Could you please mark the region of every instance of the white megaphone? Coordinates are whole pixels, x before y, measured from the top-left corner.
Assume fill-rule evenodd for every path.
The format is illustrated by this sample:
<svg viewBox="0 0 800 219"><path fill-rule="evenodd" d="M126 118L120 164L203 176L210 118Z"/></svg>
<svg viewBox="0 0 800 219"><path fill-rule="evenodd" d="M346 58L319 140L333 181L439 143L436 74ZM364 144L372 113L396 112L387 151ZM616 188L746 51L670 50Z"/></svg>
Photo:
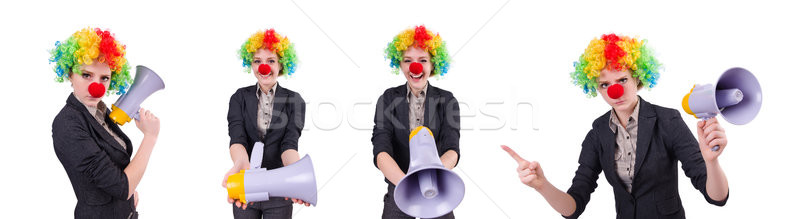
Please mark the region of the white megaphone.
<svg viewBox="0 0 800 219"><path fill-rule="evenodd" d="M461 178L454 172L445 168L442 164L437 151L436 144L431 131L426 127L420 126L411 132L409 139L409 144L410 160L407 175L398 182L394 192L394 199L399 209L405 213L411 216L423 218L432 218L442 216L454 210L464 198L465 186Z"/></svg>
<svg viewBox="0 0 800 219"><path fill-rule="evenodd" d="M238 173L229 176L226 185L229 198L236 199L244 203L253 202L266 201L273 197L286 197L300 199L312 205L316 206L317 200L317 190L315 176L311 159L308 154L301 159L294 163L284 167L268 170L265 168L252 168L248 170L242 170ZM257 148L263 148L262 142L257 142L252 153L254 157L260 157L257 159L251 159L251 166L260 166L263 150L257 150ZM257 164L253 163L257 160Z"/></svg>
<svg viewBox="0 0 800 219"><path fill-rule="evenodd" d="M758 81L754 75L746 69L736 67L728 70L723 73L718 80L716 86L709 84L696 84L688 94L683 98L682 105L685 112L692 115L696 118L705 120L713 117L719 114L727 121L736 125L743 125L748 123L754 119L759 112L762 102L762 93L760 85ZM720 146L714 146L712 150L717 151Z"/></svg>
<svg viewBox="0 0 800 219"><path fill-rule="evenodd" d="M112 106L112 112L108 115L116 124L123 125L128 122L133 118L139 121L139 116L138 112L140 108L140 104L153 93L157 91L165 88L164 82L155 72L144 66L138 65L140 66L136 66L136 75L134 81L129 90L118 99Z"/></svg>

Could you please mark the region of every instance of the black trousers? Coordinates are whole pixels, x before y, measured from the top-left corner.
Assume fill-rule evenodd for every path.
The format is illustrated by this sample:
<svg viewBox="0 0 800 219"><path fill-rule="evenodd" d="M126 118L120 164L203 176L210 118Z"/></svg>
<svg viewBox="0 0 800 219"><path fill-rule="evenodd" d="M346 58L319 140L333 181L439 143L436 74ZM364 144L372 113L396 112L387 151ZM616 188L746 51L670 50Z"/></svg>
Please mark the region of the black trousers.
<svg viewBox="0 0 800 219"><path fill-rule="evenodd" d="M233 208L233 215L235 219L270 219L274 218L277 219L292 218L292 213L293 209L292 202L283 200L283 198L275 198L281 200L274 200L259 202L248 203L246 210L242 210L241 208L237 207L235 203L232 204Z"/></svg>
<svg viewBox="0 0 800 219"><path fill-rule="evenodd" d="M397 206L394 199L393 195L395 186L391 184L389 184L387 193L384 197L384 207L382 215L382 219L414 219L414 217L408 215L401 211ZM444 215L436 218L437 219L455 219L453 212Z"/></svg>

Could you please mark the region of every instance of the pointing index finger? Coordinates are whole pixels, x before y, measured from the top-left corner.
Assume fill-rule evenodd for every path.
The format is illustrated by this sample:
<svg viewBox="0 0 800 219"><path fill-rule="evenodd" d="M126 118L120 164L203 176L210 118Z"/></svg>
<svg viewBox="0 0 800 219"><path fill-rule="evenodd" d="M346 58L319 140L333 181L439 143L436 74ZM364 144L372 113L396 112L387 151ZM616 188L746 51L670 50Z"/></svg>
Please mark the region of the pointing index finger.
<svg viewBox="0 0 800 219"><path fill-rule="evenodd" d="M507 152L513 159L519 163L526 161L526 160L521 157L513 150L509 147L505 145L501 145L501 148Z"/></svg>

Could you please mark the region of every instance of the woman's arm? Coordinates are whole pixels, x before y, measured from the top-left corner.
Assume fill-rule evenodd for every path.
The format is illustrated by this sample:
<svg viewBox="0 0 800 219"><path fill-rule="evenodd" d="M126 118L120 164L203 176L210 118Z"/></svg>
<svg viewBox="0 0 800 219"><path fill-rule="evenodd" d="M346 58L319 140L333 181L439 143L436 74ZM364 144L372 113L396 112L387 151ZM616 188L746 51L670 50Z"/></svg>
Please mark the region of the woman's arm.
<svg viewBox="0 0 800 219"><path fill-rule="evenodd" d="M54 149L59 160L69 175L71 172L78 173L96 187L108 194L116 199L125 200L130 198L128 178L123 169L117 167L108 154L97 144L97 140L94 136L90 134L89 125L75 113L59 114L53 122L53 141Z"/></svg>
<svg viewBox="0 0 800 219"><path fill-rule="evenodd" d="M694 187L702 193L707 202L715 205L722 206L726 204L728 196L728 186L727 179L718 162L717 158L725 148L727 141L715 118L704 121L699 121L697 125L698 137L696 140L687 124L685 124L678 111L674 111L671 119L669 122L671 132L668 133L671 140L671 146L677 159L682 163L682 168L686 176L690 178ZM719 151L712 151L713 145L720 145Z"/></svg>
<svg viewBox="0 0 800 219"><path fill-rule="evenodd" d="M727 199L729 190L727 178L720 165L717 161L712 161L710 162L706 161L707 176L706 189L709 197L716 201L722 201Z"/></svg>
<svg viewBox="0 0 800 219"><path fill-rule="evenodd" d="M393 147L391 139L394 135L394 123L391 117L394 110L390 104L390 100L386 100L392 97L388 89L378 100L376 104L376 111L374 117L374 126L371 140L373 145L374 164L392 184L396 185L405 175L397 163L392 157Z"/></svg>
<svg viewBox="0 0 800 219"><path fill-rule="evenodd" d="M440 157L443 165L448 169L452 169L457 165L460 158L460 109L458 101L455 97L448 95L446 99L445 106L443 107L444 111L444 124L442 127L440 136L443 136L439 140L444 147L440 149L439 153L442 153Z"/></svg>
<svg viewBox="0 0 800 219"><path fill-rule="evenodd" d="M250 165L249 160L245 146L237 143L230 146L229 150L230 156L235 168L238 174L239 170L248 169Z"/></svg>
<svg viewBox="0 0 800 219"><path fill-rule="evenodd" d="M247 150L244 144L247 144L247 137L244 128L245 124L242 114L242 109L244 108L242 96L242 88L235 93L230 98L227 118L228 122L228 135L230 136L229 151L233 166L224 176L221 184L223 188L227 188L227 180L229 176L237 173L250 167L250 165ZM240 202L229 197L226 199L230 203L236 203L236 206L246 210L247 205L244 205Z"/></svg>
<svg viewBox="0 0 800 219"><path fill-rule="evenodd" d="M704 159L707 173L706 190L710 198L716 201L721 201L727 199L729 190L727 178L718 161L718 158L726 146L727 144L727 138L723 129L715 118L704 121L699 121L697 125L698 141L700 145L700 149ZM719 150L715 151L710 150L715 146L719 146Z"/></svg>
<svg viewBox="0 0 800 219"><path fill-rule="evenodd" d="M124 171L128 179L128 199L134 194L137 187L140 182L145 171L160 130L160 122L158 118L147 110L140 108L139 112L140 120L136 120L136 126L141 130L144 135L142 142L136 154Z"/></svg>
<svg viewBox="0 0 800 219"><path fill-rule="evenodd" d="M587 134L583 142L579 158L579 165L572 182L571 186L566 193L558 189L550 183L546 178L541 167L537 161L529 162L523 159L515 152L506 146L502 146L519 164L517 171L522 182L527 185L534 188L547 200L551 207L565 217L570 218L577 218L582 214L591 197L591 193L596 189L598 176L602 169L599 159L597 148L599 144L596 131L592 128Z"/></svg>
<svg viewBox="0 0 800 219"><path fill-rule="evenodd" d="M293 94L290 98L286 99L288 112L273 111L273 115L285 115L288 120L285 126L279 128L285 128L283 137L282 137L280 145L282 162L284 166L286 166L295 162L300 159L298 153L298 144L305 122L305 118L306 104L303 98L298 94ZM280 101L278 98L276 101Z"/></svg>
<svg viewBox="0 0 800 219"><path fill-rule="evenodd" d="M293 149L288 149L281 153L281 159L284 166L287 166L296 162L300 159L298 151L297 151Z"/></svg>
<svg viewBox="0 0 800 219"><path fill-rule="evenodd" d="M530 162L520 157L517 153L507 146L503 145L502 147L519 165L517 169L521 182L533 188L543 196L553 209L562 215L574 215L576 208L576 203L572 196L558 189L547 180L539 163L535 161Z"/></svg>
<svg viewBox="0 0 800 219"><path fill-rule="evenodd" d="M568 216L574 214L576 209L576 203L572 196L558 189L550 183L545 178L545 184L535 191L539 192L543 196L553 209L557 211L559 214ZM540 167L537 171L541 171Z"/></svg>
<svg viewBox="0 0 800 219"><path fill-rule="evenodd" d="M230 136L229 151L231 159L233 163L233 167L224 175L222 183L222 188L227 188L227 178L231 175L237 173L241 170L247 169L250 165L247 150L244 144L247 144L247 137L244 129L245 123L242 114L242 109L244 108L242 96L242 88L235 93L230 98L227 118L228 122L228 135ZM231 198L228 202L232 202Z"/></svg>
<svg viewBox="0 0 800 219"><path fill-rule="evenodd" d="M377 164L378 168L383 174L392 184L397 185L402 178L406 175L400 168L394 159L386 152L380 152L377 156Z"/></svg>

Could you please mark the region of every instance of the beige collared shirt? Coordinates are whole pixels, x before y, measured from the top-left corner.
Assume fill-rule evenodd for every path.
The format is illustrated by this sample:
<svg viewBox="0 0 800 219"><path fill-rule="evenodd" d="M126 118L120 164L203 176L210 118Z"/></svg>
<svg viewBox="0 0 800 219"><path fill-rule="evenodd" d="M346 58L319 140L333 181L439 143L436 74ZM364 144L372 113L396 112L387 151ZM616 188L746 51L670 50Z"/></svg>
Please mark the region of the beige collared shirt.
<svg viewBox="0 0 800 219"><path fill-rule="evenodd" d="M627 127L623 127L615 111L612 109L609 123L609 127L616 136L616 148L615 155L616 173L622 181L629 193L631 192L634 173L637 146L638 126L638 119L640 100L636 105L632 113L628 119Z"/></svg>
<svg viewBox="0 0 800 219"><path fill-rule="evenodd" d="M426 84L419 95L419 96L415 95L412 93L410 85L409 86L407 82L407 101L409 105L409 127L412 132L417 126L423 126L424 122L425 101L428 85Z"/></svg>
<svg viewBox="0 0 800 219"><path fill-rule="evenodd" d="M258 109L258 118L257 124L259 133L262 138L266 135L267 130L271 122L273 107L274 103L273 102L275 94L277 87L277 82L266 92L262 92L260 85L256 84L257 90L257 96L259 100Z"/></svg>
<svg viewBox="0 0 800 219"><path fill-rule="evenodd" d="M107 107L102 100L97 104L97 107L92 107L82 103L86 107L88 111L103 128L122 146L125 151L127 146L123 140L115 133L111 130L109 124L106 123L105 119L107 116ZM79 101L80 103L80 99L76 96L75 96Z"/></svg>

